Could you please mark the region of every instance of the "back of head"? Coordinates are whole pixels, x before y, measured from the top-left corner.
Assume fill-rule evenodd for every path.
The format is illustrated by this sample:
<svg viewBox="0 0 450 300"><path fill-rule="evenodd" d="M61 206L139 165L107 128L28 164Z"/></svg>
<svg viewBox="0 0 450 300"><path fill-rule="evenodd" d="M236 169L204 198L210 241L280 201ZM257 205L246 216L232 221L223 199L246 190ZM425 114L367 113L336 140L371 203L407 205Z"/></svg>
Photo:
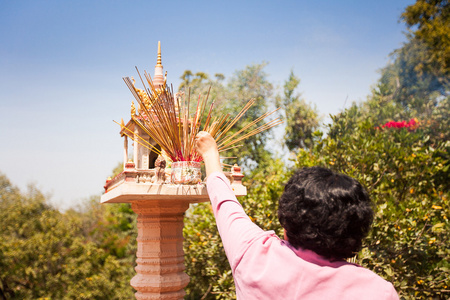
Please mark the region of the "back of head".
<svg viewBox="0 0 450 300"><path fill-rule="evenodd" d="M309 249L331 260L337 260L352 257L361 249L363 238L367 235L373 220L372 204L366 191L358 181L346 175L334 172L328 169L319 167L302 168L296 172L285 186L284 192L279 201L278 217L285 230L290 244L297 248Z"/></svg>

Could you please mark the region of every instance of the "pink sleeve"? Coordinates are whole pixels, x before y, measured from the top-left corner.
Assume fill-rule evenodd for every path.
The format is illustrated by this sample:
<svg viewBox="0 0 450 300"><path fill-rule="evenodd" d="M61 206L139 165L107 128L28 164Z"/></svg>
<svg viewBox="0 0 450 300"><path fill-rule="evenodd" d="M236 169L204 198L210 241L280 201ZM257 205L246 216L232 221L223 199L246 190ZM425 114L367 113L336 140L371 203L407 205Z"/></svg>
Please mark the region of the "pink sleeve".
<svg viewBox="0 0 450 300"><path fill-rule="evenodd" d="M394 300L399 300L399 297L397 292L393 285L390 282L389 284L389 288L385 299Z"/></svg>
<svg viewBox="0 0 450 300"><path fill-rule="evenodd" d="M245 252L251 241L265 233L262 229L253 223L249 218L238 201L232 189L228 180L223 173L215 172L208 176L207 183L207 188L213 211L216 219L216 223L230 264L233 271L239 262L242 256Z"/></svg>

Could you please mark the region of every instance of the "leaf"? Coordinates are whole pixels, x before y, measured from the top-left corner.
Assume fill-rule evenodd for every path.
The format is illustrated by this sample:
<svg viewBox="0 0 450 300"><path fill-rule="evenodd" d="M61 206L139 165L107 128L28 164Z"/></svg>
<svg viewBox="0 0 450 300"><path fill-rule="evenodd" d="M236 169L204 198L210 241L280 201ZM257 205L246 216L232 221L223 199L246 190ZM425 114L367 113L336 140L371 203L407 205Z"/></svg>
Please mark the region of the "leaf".
<svg viewBox="0 0 450 300"><path fill-rule="evenodd" d="M442 231L443 228L445 224L443 223L438 223L431 227L432 232L438 232Z"/></svg>
<svg viewBox="0 0 450 300"><path fill-rule="evenodd" d="M387 266L384 270L386 274L390 277L391 277L395 274L394 273L391 267L389 266Z"/></svg>

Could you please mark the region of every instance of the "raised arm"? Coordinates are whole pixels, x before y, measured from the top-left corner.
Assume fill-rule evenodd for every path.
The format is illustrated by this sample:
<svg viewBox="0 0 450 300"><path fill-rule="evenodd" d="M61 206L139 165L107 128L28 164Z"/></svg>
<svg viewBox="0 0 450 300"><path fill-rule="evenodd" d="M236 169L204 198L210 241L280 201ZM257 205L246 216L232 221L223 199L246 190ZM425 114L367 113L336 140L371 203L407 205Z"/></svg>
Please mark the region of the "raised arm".
<svg viewBox="0 0 450 300"><path fill-rule="evenodd" d="M210 134L205 132L200 132L196 138L196 144L197 150L203 157L208 178L207 183L208 192L219 232L228 258L231 266L234 269L247 249L249 242L265 232L252 222L246 214L237 199L231 187L227 178L223 174L216 143Z"/></svg>

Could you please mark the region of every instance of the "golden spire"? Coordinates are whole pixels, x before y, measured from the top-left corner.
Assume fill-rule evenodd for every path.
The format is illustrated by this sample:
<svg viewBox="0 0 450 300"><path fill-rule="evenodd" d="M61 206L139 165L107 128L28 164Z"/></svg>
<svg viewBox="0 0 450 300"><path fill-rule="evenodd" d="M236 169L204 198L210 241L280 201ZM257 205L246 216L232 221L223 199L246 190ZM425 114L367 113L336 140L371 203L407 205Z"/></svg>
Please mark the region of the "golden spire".
<svg viewBox="0 0 450 300"><path fill-rule="evenodd" d="M161 63L161 44L159 40L158 43L158 48L157 63L155 67L155 71L153 79L153 85L156 87L154 88L159 88L164 85L164 78L163 71L163 67Z"/></svg>
<svg viewBox="0 0 450 300"><path fill-rule="evenodd" d="M157 59L157 63L156 67L162 67L161 58L161 44L159 40L158 43L158 50Z"/></svg>

